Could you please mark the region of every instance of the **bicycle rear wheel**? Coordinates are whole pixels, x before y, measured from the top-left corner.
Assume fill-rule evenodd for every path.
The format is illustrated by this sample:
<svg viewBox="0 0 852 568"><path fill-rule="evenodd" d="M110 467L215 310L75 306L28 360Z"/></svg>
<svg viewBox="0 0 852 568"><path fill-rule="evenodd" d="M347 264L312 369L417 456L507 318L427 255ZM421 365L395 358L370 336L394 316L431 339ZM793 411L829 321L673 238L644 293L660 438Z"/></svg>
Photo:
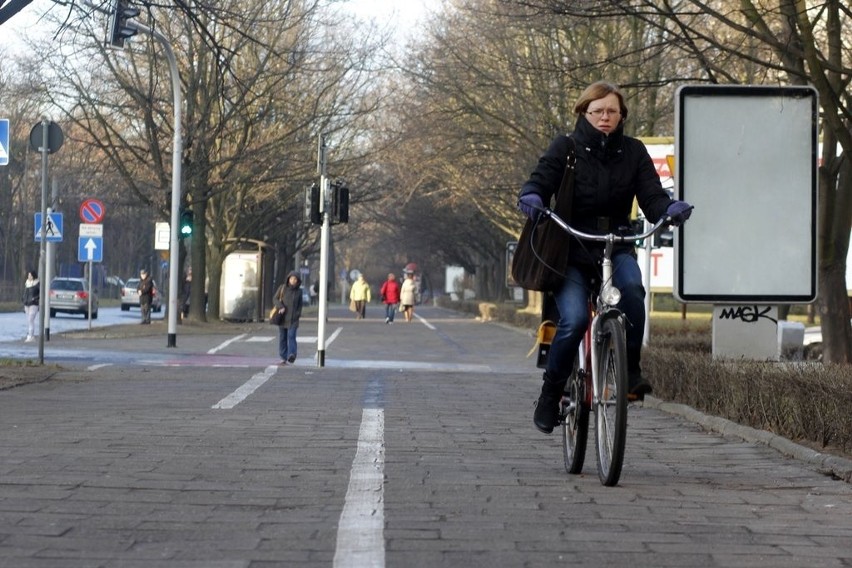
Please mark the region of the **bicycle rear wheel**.
<svg viewBox="0 0 852 568"><path fill-rule="evenodd" d="M624 458L627 424L627 394L628 386L625 333L621 320L617 318L608 318L602 322L599 337L595 338L600 355L599 362L600 366L598 378L601 382L600 399L594 401L595 413L595 427L598 473L601 483L606 486L615 486L619 480Z"/></svg>
<svg viewBox="0 0 852 568"><path fill-rule="evenodd" d="M579 370L575 363L575 368L566 386L566 391L562 398L561 413L563 432L563 452L565 469L570 474L578 474L582 471L587 446L589 417L589 408L586 402L585 371Z"/></svg>

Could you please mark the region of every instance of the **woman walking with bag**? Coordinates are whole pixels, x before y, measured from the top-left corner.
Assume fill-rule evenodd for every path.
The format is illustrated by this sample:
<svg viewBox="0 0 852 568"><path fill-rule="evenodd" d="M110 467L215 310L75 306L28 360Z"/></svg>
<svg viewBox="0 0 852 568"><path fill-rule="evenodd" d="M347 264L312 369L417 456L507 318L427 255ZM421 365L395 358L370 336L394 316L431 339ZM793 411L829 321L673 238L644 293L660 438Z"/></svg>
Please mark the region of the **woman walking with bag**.
<svg viewBox="0 0 852 568"><path fill-rule="evenodd" d="M672 200L663 189L652 161L643 143L624 134L623 129L628 113L622 92L615 85L601 81L588 86L581 94L574 108L576 115L575 129L571 135L575 148L574 186L569 224L584 232L602 234L629 226L629 217L635 197L647 218L654 223L664 215L670 215L678 225L689 217L692 208L685 202ZM565 233L558 233L568 251L568 269L553 293L559 313L557 330L551 345L541 391L534 413L534 427L545 433L551 433L558 420L559 403L589 318L587 303L593 280L598 273L597 262L600 256L600 246L580 244ZM623 295L618 306L627 317L627 354L630 397L641 398L653 391L650 383L641 375L640 358L645 319L644 300L645 292L633 246L616 247L613 257L613 282ZM560 186L565 171L571 141L568 136L560 135L555 138L522 188L518 203L519 210L535 220Z"/></svg>
<svg viewBox="0 0 852 568"><path fill-rule="evenodd" d="M400 309L404 315L407 322L411 322L414 314L414 307L416 300L416 285L414 281L414 274L411 272L407 272L400 291L400 301L401 307Z"/></svg>
<svg viewBox="0 0 852 568"><path fill-rule="evenodd" d="M279 365L285 365L294 363L297 356L297 332L303 304L301 285L301 278L297 272L291 271L288 275L287 280L279 287L274 296L274 304L277 309L284 312L279 327L278 353L281 359Z"/></svg>
<svg viewBox="0 0 852 568"><path fill-rule="evenodd" d="M363 274L359 274L356 281L352 285L350 292L350 301L354 303L356 319L365 319L366 306L371 300L371 292L369 284L366 281Z"/></svg>

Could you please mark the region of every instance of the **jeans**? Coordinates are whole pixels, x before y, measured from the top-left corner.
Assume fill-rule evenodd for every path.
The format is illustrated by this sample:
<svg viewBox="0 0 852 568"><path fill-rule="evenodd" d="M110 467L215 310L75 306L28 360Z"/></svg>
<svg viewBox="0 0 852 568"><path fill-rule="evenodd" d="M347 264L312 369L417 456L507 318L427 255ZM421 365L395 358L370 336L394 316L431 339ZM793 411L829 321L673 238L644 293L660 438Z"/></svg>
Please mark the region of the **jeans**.
<svg viewBox="0 0 852 568"><path fill-rule="evenodd" d="M551 344L546 370L550 381L564 385L573 368L575 358L581 341L589 324L589 313L588 302L591 291L591 283L587 272L571 266L560 289L555 292L555 299L560 315L556 332ZM613 284L621 291L621 299L617 307L625 314L627 321L626 339L628 358L634 353L638 353L642 345L646 313L644 305L645 292L640 269L636 260L630 253L624 252L613 255Z"/></svg>
<svg viewBox="0 0 852 568"><path fill-rule="evenodd" d="M398 304L386 304L386 320L393 323Z"/></svg>
<svg viewBox="0 0 852 568"><path fill-rule="evenodd" d="M298 324L291 324L291 327L285 327L279 326L279 340L278 349L280 358L285 361L290 357L296 358L297 354L297 336Z"/></svg>
<svg viewBox="0 0 852 568"><path fill-rule="evenodd" d="M36 335L36 322L39 310L39 305L31 305L29 306L25 306L25 312L27 316L28 330L27 337L32 337Z"/></svg>

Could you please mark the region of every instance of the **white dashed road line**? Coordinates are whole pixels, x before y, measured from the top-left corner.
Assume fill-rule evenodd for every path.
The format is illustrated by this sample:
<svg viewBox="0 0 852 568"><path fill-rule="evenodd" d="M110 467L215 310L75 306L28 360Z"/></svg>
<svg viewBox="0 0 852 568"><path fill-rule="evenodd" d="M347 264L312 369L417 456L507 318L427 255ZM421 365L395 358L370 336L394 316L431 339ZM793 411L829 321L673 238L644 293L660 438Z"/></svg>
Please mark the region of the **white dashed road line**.
<svg viewBox="0 0 852 568"><path fill-rule="evenodd" d="M211 407L213 409L229 409L233 408L249 396L272 377L278 371L278 366L269 366L263 371L254 375L252 378L226 397Z"/></svg>
<svg viewBox="0 0 852 568"><path fill-rule="evenodd" d="M214 354L223 349L229 345L246 337L248 334L242 334L224 342L218 346L211 349L206 353L210 354Z"/></svg>
<svg viewBox="0 0 852 568"><path fill-rule="evenodd" d="M344 505L338 525L336 550L333 563L334 568L365 567L383 568L385 563L383 492L384 483L384 416L382 408L365 408L362 413L362 419L356 453L350 472L350 477Z"/></svg>

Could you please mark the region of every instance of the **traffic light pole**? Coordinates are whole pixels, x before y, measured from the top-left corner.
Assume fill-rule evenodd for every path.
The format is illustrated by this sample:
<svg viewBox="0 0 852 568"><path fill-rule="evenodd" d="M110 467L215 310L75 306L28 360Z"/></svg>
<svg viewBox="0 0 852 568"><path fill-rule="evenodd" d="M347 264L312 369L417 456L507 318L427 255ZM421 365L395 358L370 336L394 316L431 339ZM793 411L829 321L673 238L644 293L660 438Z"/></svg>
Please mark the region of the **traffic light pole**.
<svg viewBox="0 0 852 568"><path fill-rule="evenodd" d="M137 22L129 22L128 25L134 26L140 31L150 34L162 44L170 67L174 109L173 130L172 183L170 221L169 274L169 294L167 310L168 324L167 347L172 348L176 347L176 334L178 317L179 265L179 245L181 186L182 169L181 160L182 151L181 116L182 100L180 86L180 79L174 52L167 38L157 31Z"/></svg>
<svg viewBox="0 0 852 568"><path fill-rule="evenodd" d="M116 0L111 10L112 18L108 43L114 47L123 47L125 40L140 32L151 34L163 46L170 69L173 97L174 114L173 123L172 188L171 195L169 265L169 298L167 307L168 321L167 347L176 347L176 337L178 306L179 246L181 183L182 174L181 159L182 151L181 118L182 99L180 88L180 78L173 49L168 40L163 34L133 19L140 14L138 9L130 6L124 0ZM99 11L104 11L102 7L96 6L89 0L82 0L82 4Z"/></svg>
<svg viewBox="0 0 852 568"><path fill-rule="evenodd" d="M320 266L319 276L320 280L319 295L317 345L317 367L324 367L325 363L326 328L328 305L328 271L331 211L330 212L329 184L326 172L326 154L325 135L320 134L318 142L318 172L320 176L320 198L319 203L322 220L321 233Z"/></svg>

